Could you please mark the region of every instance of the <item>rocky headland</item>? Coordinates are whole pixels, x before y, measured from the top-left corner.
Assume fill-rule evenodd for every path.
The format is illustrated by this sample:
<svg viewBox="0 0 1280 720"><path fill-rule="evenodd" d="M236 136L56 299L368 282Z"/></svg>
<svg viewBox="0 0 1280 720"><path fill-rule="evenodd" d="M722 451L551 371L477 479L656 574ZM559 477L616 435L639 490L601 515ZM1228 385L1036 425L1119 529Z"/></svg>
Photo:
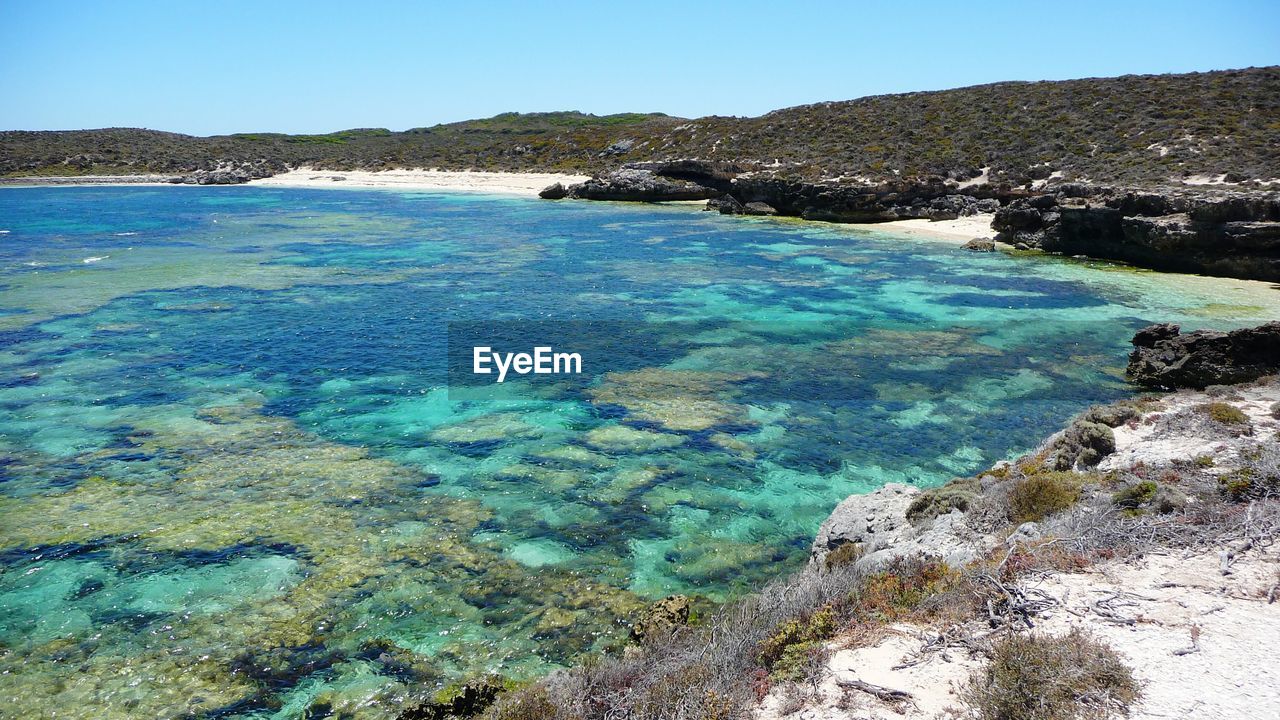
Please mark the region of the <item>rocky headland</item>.
<svg viewBox="0 0 1280 720"><path fill-rule="evenodd" d="M1175 186L1140 189L1044 179L1019 186L989 180L984 173L875 181L863 178L807 179L769 171L744 171L736 165L686 160L668 163L640 163L602 174L585 183L547 188L543 198L657 202L672 200L710 199L706 208L725 214L774 215L838 223L878 223L914 219L940 221L993 213L992 240L1020 249L1121 261L1153 269L1280 282L1280 192L1274 190Z"/></svg>

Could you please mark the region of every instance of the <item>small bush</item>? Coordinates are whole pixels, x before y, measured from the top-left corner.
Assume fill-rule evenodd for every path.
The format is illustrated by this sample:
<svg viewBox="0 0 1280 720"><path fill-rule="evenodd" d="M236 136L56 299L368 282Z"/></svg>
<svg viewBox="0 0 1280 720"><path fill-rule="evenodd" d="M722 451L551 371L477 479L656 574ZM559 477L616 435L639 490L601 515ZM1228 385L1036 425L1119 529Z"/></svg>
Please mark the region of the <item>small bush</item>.
<svg viewBox="0 0 1280 720"><path fill-rule="evenodd" d="M977 478L953 479L941 486L925 490L914 499L906 511L907 518L913 522L919 522L949 513L956 508L966 513L973 503L980 497L981 485Z"/></svg>
<svg viewBox="0 0 1280 720"><path fill-rule="evenodd" d="M1049 515L1065 509L1075 504L1080 495L1081 479L1078 474L1070 472L1041 472L1029 476L1013 485L1009 493L1009 507L1010 519L1016 523L1042 520Z"/></svg>
<svg viewBox="0 0 1280 720"><path fill-rule="evenodd" d="M990 664L973 674L960 696L982 720L1074 720L1080 718L1098 719L1126 715L1129 707L1140 695L1137 681L1115 652L1078 628L1062 638L1032 634L1007 636L993 644Z"/></svg>
<svg viewBox="0 0 1280 720"><path fill-rule="evenodd" d="M825 569L829 570L856 563L865 553L865 544L849 542L840 545L827 553L823 559L823 565Z"/></svg>
<svg viewBox="0 0 1280 720"><path fill-rule="evenodd" d="M981 475L989 477L999 480L1007 479L1011 472L1012 464L1005 464L991 468Z"/></svg>
<svg viewBox="0 0 1280 720"><path fill-rule="evenodd" d="M782 623L761 643L757 656L758 662L767 669L781 676L793 676L802 664L802 659L833 635L837 628L836 615L832 606L826 606L806 616Z"/></svg>
<svg viewBox="0 0 1280 720"><path fill-rule="evenodd" d="M558 707L551 699L545 687L532 686L521 692L512 692L501 695L491 707L485 717L493 720L548 720L558 716Z"/></svg>
<svg viewBox="0 0 1280 720"><path fill-rule="evenodd" d="M1112 499L1114 505L1120 508L1128 510L1135 510L1146 504L1150 503L1155 497L1158 489L1157 483L1150 481L1143 481L1127 487L1113 494Z"/></svg>
<svg viewBox="0 0 1280 720"><path fill-rule="evenodd" d="M1222 402L1212 402L1201 405L1197 409L1206 414L1216 422L1227 425L1249 425L1249 419L1247 415L1238 408L1230 404Z"/></svg>
<svg viewBox="0 0 1280 720"><path fill-rule="evenodd" d="M1228 498L1235 501L1247 500L1253 493L1254 485L1254 472L1249 468L1241 468L1224 474L1219 477L1219 485Z"/></svg>
<svg viewBox="0 0 1280 720"><path fill-rule="evenodd" d="M934 609L933 605L950 590L960 586L963 576L944 562L936 560L902 559L890 564L885 570L868 576L854 594L855 613L861 620L876 621L892 621L908 615L928 614Z"/></svg>
<svg viewBox="0 0 1280 720"><path fill-rule="evenodd" d="M1220 476L1219 485L1230 500L1240 501L1280 496L1280 444L1273 441L1244 449L1240 452L1241 466Z"/></svg>

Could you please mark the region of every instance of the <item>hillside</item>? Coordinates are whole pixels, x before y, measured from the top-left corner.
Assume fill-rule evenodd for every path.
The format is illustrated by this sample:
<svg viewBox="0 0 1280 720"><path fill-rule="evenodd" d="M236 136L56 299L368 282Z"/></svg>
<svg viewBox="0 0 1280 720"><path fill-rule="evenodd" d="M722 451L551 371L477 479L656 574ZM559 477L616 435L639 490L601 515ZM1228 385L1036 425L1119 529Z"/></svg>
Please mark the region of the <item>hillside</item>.
<svg viewBox="0 0 1280 720"><path fill-rule="evenodd" d="M887 95L783 109L755 118L708 117L690 121L658 114L589 115L572 112L498 115L492 118L394 132L383 129L355 129L321 135L245 134L205 137L132 129L42 132L0 131L0 175L46 175L172 173L249 163L269 172L300 166L334 169L379 169L397 167L438 167L444 169L599 171L631 162L688 158L724 161L748 168L770 166L805 177L856 175L877 178L934 175L968 177L989 166L991 178L1019 183L1058 171L1062 177L1104 182L1155 183L1201 175L1264 180L1280 177L1280 66L1214 72L1045 82L1008 82L942 91Z"/></svg>

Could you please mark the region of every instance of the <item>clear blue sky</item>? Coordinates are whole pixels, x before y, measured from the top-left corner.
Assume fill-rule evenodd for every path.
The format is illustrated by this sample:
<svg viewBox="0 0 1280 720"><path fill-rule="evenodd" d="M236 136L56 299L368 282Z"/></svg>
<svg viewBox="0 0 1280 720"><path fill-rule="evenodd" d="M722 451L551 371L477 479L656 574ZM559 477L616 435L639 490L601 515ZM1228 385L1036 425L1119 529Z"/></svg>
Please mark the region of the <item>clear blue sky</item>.
<svg viewBox="0 0 1280 720"><path fill-rule="evenodd" d="M1280 4L1276 0L1196 2L985 2L966 0L946 2L660 1L447 2L174 0L140 1L0 0L0 129L69 129L115 126L146 127L198 134L250 131L325 132L354 127L408 128L514 111L577 109L587 112L660 111L675 115L754 115L785 106L875 94L954 87L1010 79L1058 79L1138 73L1178 72L1280 64Z"/></svg>

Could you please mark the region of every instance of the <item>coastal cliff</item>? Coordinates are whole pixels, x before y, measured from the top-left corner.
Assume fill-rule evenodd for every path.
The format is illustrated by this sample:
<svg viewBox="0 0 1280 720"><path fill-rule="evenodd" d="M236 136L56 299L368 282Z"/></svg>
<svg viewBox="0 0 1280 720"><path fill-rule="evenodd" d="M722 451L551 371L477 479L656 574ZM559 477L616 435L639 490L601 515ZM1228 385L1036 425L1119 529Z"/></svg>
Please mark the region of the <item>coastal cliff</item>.
<svg viewBox="0 0 1280 720"><path fill-rule="evenodd" d="M619 657L608 657L505 693L492 688L477 705L421 707L413 717L482 716L491 720L734 717L891 718L1024 717L1014 710L1032 701L1055 717L1158 717L1199 715L1241 720L1280 709L1280 678L1269 659L1280 638L1274 601L1280 596L1280 557L1273 548L1280 524L1280 380L1243 355L1226 363L1248 369L1249 383L1149 396L1089 409L1030 453L930 490L898 484L843 501L817 531L808 567L718 610L691 612L689 598L667 597L637 621L637 645ZM1162 325L1135 336L1136 357L1154 335L1173 337ZM1222 360L1220 343L1189 349ZM1264 325L1248 337L1268 337L1271 328ZM1207 375L1189 384L1203 386L1215 377Z"/></svg>

